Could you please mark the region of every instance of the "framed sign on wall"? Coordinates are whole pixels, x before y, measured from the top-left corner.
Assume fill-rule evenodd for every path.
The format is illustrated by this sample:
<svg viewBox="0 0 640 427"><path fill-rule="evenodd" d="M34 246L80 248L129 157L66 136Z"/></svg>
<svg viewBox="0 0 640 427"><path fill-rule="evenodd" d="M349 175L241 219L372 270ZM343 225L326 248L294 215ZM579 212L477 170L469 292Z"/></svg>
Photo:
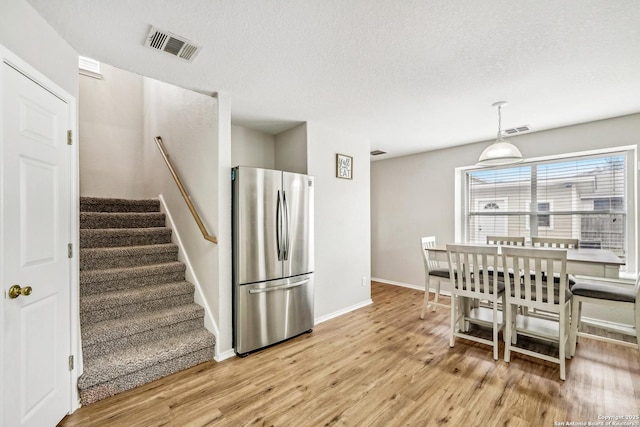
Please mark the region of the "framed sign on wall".
<svg viewBox="0 0 640 427"><path fill-rule="evenodd" d="M353 157L347 155L336 153L336 177L346 179L352 179Z"/></svg>

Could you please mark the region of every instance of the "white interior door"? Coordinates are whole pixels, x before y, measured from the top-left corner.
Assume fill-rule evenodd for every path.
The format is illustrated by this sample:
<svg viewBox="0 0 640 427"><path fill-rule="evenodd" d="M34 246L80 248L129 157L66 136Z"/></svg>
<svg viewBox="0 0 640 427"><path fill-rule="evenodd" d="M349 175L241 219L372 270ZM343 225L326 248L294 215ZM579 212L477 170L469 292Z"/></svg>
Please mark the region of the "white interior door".
<svg viewBox="0 0 640 427"><path fill-rule="evenodd" d="M67 252L71 234L71 185L70 150L66 142L70 121L70 109L68 104L3 61L1 73L2 114L1 181L0 195L2 246L1 251L3 299L2 336L2 420L4 426L55 426L70 409L71 385L68 358L71 353L70 330L70 262ZM9 291L13 284L21 288L31 287L31 294L12 298Z"/></svg>

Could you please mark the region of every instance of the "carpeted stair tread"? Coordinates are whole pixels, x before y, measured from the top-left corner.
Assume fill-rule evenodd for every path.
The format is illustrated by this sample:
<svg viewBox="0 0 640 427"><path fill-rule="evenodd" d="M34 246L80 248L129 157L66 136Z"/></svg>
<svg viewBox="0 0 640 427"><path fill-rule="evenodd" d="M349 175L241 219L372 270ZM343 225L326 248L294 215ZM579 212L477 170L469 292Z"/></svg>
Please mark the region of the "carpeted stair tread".
<svg viewBox="0 0 640 427"><path fill-rule="evenodd" d="M164 299L183 294L193 294L194 290L194 285L185 281L140 287L112 292L105 292L83 296L80 306L80 313L103 310L108 308L136 304L140 304L146 301L150 301Z"/></svg>
<svg viewBox="0 0 640 427"><path fill-rule="evenodd" d="M124 246L135 246L157 244L171 243L171 239L172 229L165 227L149 227L145 228L122 228L100 229L80 229L80 244L81 248L111 247Z"/></svg>
<svg viewBox="0 0 640 427"><path fill-rule="evenodd" d="M81 287L99 282L114 281L126 279L133 279L148 276L160 276L166 273L185 272L185 265L178 261L165 263L125 268L101 269L86 270L80 272L80 281Z"/></svg>
<svg viewBox="0 0 640 427"><path fill-rule="evenodd" d="M133 305L125 305L107 308L102 310L85 312L81 313L80 318L82 324L87 325L109 320L131 316L139 312L149 312L193 303L193 294L179 294L168 298L146 301Z"/></svg>
<svg viewBox="0 0 640 427"><path fill-rule="evenodd" d="M106 342L137 334L178 323L185 322L191 320L204 318L204 308L194 303L190 304L148 312L137 313L123 318L109 320L89 325L84 326L82 330L82 336L83 346L90 346L102 342Z"/></svg>
<svg viewBox="0 0 640 427"><path fill-rule="evenodd" d="M139 313L150 312L193 303L194 285L187 281L164 284L157 284L129 289L125 289L109 292L102 292L82 296L80 306L80 318L82 325L89 326L99 322L121 318L126 318ZM143 298L146 294L148 298Z"/></svg>
<svg viewBox="0 0 640 427"><path fill-rule="evenodd" d="M158 212L160 209L160 204L159 200L153 199L138 199L136 200L113 198L80 197L80 212Z"/></svg>
<svg viewBox="0 0 640 427"><path fill-rule="evenodd" d="M85 406L95 402L115 395L161 378L206 362L212 361L214 357L214 347L212 345L195 352L176 358L165 361L127 375L119 377L107 382L94 385L81 389L81 404Z"/></svg>
<svg viewBox="0 0 640 427"><path fill-rule="evenodd" d="M163 340L125 348L119 351L86 360L84 366L84 371L78 381L79 388L83 389L140 371L153 366L209 347L213 348L215 344L215 337L203 328L178 336L167 337Z"/></svg>
<svg viewBox="0 0 640 427"><path fill-rule="evenodd" d="M91 269L106 269L130 267L164 263L177 260L178 246L172 243L165 243L163 244L132 246L101 248L84 248L80 249L80 270Z"/></svg>
<svg viewBox="0 0 640 427"><path fill-rule="evenodd" d="M165 326L159 326L153 329L141 332L136 334L123 336L106 341L97 341L90 345L83 342L82 349L84 357L88 359L113 352L118 349L164 339L168 336L180 335L193 330L202 328L204 324L203 316L177 323L172 323Z"/></svg>
<svg viewBox="0 0 640 427"><path fill-rule="evenodd" d="M80 229L100 229L123 228L140 228L161 227L165 227L165 214L158 212L118 212L114 213L106 212L80 212Z"/></svg>

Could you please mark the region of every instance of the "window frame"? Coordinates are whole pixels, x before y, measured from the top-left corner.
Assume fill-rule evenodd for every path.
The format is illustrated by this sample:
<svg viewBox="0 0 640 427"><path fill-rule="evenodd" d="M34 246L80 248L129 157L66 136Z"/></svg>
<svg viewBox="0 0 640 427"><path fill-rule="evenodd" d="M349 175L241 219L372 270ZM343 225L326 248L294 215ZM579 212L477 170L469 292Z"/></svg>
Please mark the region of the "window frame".
<svg viewBox="0 0 640 427"><path fill-rule="evenodd" d="M638 168L637 145L628 145L601 149L550 155L526 159L524 162L512 166L521 166L529 164L536 164L546 162L568 160L579 157L592 156L603 156L617 154L625 156L626 165L625 176L626 217L625 226L627 231L626 254L627 264L621 268L621 277L635 277L638 273L638 197L638 185L637 178ZM465 221L465 214L466 199L469 191L466 177L467 173L489 168L473 165L455 168L455 175L454 180L455 204L454 208L455 220L454 229L456 242L467 242L469 238Z"/></svg>

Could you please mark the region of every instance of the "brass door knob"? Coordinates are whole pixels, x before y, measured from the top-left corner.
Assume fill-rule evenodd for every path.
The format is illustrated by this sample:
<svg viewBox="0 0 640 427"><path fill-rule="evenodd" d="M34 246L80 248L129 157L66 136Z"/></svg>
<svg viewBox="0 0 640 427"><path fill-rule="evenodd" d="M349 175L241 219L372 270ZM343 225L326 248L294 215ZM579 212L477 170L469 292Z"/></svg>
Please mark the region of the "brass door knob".
<svg viewBox="0 0 640 427"><path fill-rule="evenodd" d="M9 288L9 298L13 299L17 298L21 295L25 296L29 296L31 294L32 290L31 286L21 287L18 285L14 285Z"/></svg>

